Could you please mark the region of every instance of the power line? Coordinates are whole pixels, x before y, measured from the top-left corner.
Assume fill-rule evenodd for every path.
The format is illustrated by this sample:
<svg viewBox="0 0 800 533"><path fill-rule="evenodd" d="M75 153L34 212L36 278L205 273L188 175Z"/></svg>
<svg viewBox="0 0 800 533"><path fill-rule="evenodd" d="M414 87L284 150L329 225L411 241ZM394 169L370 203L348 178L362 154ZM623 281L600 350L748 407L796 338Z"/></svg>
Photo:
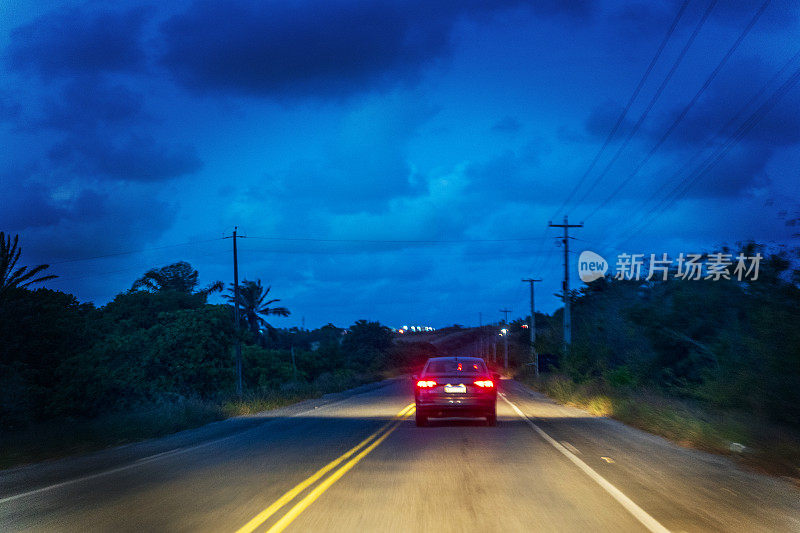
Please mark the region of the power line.
<svg viewBox="0 0 800 533"><path fill-rule="evenodd" d="M556 211L551 217L553 220L569 202L584 182L596 165L602 154L608 146L623 122L633 103L638 96L640 92L667 44L674 32L688 5L691 0L684 0L684 1L675 16L666 34L662 40L656 52L616 121L601 147L597 152L588 167L567 197Z"/></svg>
<svg viewBox="0 0 800 533"><path fill-rule="evenodd" d="M222 240L222 238L217 238L213 239L209 239L196 241L190 241L182 243L161 246L142 249L95 256L70 259L47 263L51 266L55 265L76 262L90 261L92 260L129 255L170 248L195 244L198 244Z"/></svg>
<svg viewBox="0 0 800 533"><path fill-rule="evenodd" d="M371 250L367 249L351 250L278 250L251 248L247 248L248 252L279 254L298 255L346 255L371 254L401 254L405 257L411 256L416 257L425 257L444 256L461 257L465 256L470 257L496 257L500 258L510 256L514 257L519 256L519 257L536 254L548 254L554 251L550 249L526 250L495 252L462 252L458 253L439 251L434 251L411 254L401 249L387 249Z"/></svg>
<svg viewBox="0 0 800 533"><path fill-rule="evenodd" d="M647 205L659 196L673 180L677 179L694 164L701 154L714 145L716 140L723 137L724 133L744 114L751 105L758 101L772 84L781 77L784 73L800 56L800 49L792 57L787 60L775 74L724 124L714 136L709 139L703 147L699 150L676 171L669 179L664 181L658 189L652 193L642 205ZM659 208L680 186L680 184L668 193L648 212L642 211L634 223L628 226L628 231L623 233L624 238L617 241L615 247L629 240L637 233L642 222L646 222L643 227L647 225L646 221L647 217ZM700 166L705 165L711 158L707 158ZM634 230L630 231L631 226ZM690 175L694 173L698 167Z"/></svg>
<svg viewBox="0 0 800 533"><path fill-rule="evenodd" d="M628 134L611 159L606 165L603 170L586 190L577 202L576 206L583 203L602 179L607 175L610 169L619 158L646 119L689 50L697 36L707 20L716 4L718 0L712 0L704 12L687 41L646 107Z"/></svg>
<svg viewBox="0 0 800 533"><path fill-rule="evenodd" d="M46 283L58 282L73 281L97 277L104 277L110 275L119 273L145 269L142 265L136 265L138 266L129 267L122 269L110 271L98 272L70 277L62 277L60 276ZM227 254L229 251L219 251L215 252L201 254L202 257L217 255Z"/></svg>
<svg viewBox="0 0 800 533"><path fill-rule="evenodd" d="M319 238L297 237L280 237L250 236L247 238L274 241L301 242L320 242L343 243L378 243L401 244L440 244L463 243L482 243L505 242L525 242L539 240L536 238L515 238L493 239L451 239L429 240L397 239L337 239Z"/></svg>
<svg viewBox="0 0 800 533"><path fill-rule="evenodd" d="M758 20L770 2L770 0L766 0L753 16L748 24L711 73L697 92L656 143L641 162L637 165L633 172L614 189L611 194L590 212L583 220L587 220L608 204L610 200L616 196L638 173L656 152L671 134L705 91L739 46Z"/></svg>
<svg viewBox="0 0 800 533"><path fill-rule="evenodd" d="M663 205L662 211L669 207L686 195L692 186L696 183L724 158L727 154L772 108L782 96L800 80L800 69L797 69L790 78L785 81L778 90L755 111L748 118L737 130L734 136L730 138L716 154L713 153L688 176L674 187L664 199L647 213L643 224L636 228L623 242L628 240L650 222L646 219Z"/></svg>

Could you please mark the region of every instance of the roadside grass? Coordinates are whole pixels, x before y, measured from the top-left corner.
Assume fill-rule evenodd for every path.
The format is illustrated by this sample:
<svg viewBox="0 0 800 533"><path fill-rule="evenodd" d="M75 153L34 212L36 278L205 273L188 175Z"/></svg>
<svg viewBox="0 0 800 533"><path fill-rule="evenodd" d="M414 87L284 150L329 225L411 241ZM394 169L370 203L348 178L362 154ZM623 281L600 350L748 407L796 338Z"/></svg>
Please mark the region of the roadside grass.
<svg viewBox="0 0 800 533"><path fill-rule="evenodd" d="M747 465L772 474L789 477L797 482L800 477L800 435L797 431L755 418L752 414L714 409L696 402L666 397L653 391L624 389L616 389L604 382L594 381L579 384L562 375L549 375L536 379L531 376L517 376L522 382L547 395L559 403L581 408L596 416L606 416L673 441L680 445L733 457Z"/></svg>
<svg viewBox="0 0 800 533"><path fill-rule="evenodd" d="M13 431L4 430L0 442L0 470L24 464L96 451L101 449L163 436L204 425L216 421L237 416L248 415L285 406L309 398L319 396L318 392L304 394L294 393L288 395L275 392L251 393L240 400L236 398L216 401L193 399L181 399L144 406L128 411L107 414L93 419L64 419L35 424Z"/></svg>
<svg viewBox="0 0 800 533"><path fill-rule="evenodd" d="M91 452L110 447L168 435L180 431L194 428L219 420L275 409L328 393L339 392L382 379L370 374L359 374L347 371L325 372L311 383L301 382L286 383L279 390L263 389L245 394L242 399L228 396L213 400L185 398L172 398L124 411L105 414L91 419L59 419L33 424L16 429L0 428L0 470L35 462Z"/></svg>
<svg viewBox="0 0 800 533"><path fill-rule="evenodd" d="M310 392L305 395L295 393L288 395L284 395L277 393L255 394L246 395L243 399L234 398L221 403L220 408L223 418L251 415L264 411L272 410L292 404L310 398L319 396L319 394Z"/></svg>
<svg viewBox="0 0 800 533"><path fill-rule="evenodd" d="M243 399L227 398L216 401L193 399L181 399L159 402L126 411L106 414L92 419L63 419L34 424L15 430L3 430L0 440L0 470L20 465L95 451L105 448L164 436L177 432L198 427L216 421L237 416L248 415L285 406L320 395L318 391L310 389L306 393L294 392L287 394L269 391L248 394Z"/></svg>
<svg viewBox="0 0 800 533"><path fill-rule="evenodd" d="M156 437L200 426L225 417L222 410L216 403L192 399L180 399L171 401L164 401L127 411L103 415L92 419L63 419L34 424L15 430L4 429L0 438L0 468L9 468L18 465L93 451L104 448Z"/></svg>

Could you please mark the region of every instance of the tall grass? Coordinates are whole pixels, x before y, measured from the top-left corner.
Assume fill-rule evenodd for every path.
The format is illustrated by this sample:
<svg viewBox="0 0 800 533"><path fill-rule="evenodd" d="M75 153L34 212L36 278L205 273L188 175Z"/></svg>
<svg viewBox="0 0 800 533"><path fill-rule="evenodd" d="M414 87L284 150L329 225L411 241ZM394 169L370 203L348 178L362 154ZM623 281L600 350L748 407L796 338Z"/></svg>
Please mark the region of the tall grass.
<svg viewBox="0 0 800 533"><path fill-rule="evenodd" d="M279 390L264 388L246 393L242 399L229 396L222 396L214 400L205 400L176 397L167 397L151 404L141 405L133 409L105 414L93 419L58 419L31 425L20 429L0 431L0 469L27 463L84 453L108 447L164 436L175 432L198 427L211 422L237 416L250 415L274 409L328 393L344 391L375 380L375 376L344 371L325 372L311 383L303 382L291 382L284 384Z"/></svg>
<svg viewBox="0 0 800 533"><path fill-rule="evenodd" d="M224 412L217 403L192 399L174 399L170 401L165 400L126 411L111 413L92 419L62 419L35 424L13 431L3 431L0 441L0 468L7 468L20 464L87 452L112 446L160 436L195 427L224 418Z"/></svg>
<svg viewBox="0 0 800 533"><path fill-rule="evenodd" d="M800 435L794 430L754 418L751 414L715 409L701 403L667 397L656 391L611 386L608 382L600 380L577 383L563 375L549 375L539 379L521 375L519 379L562 404L579 407L597 416L606 416L671 440L683 446L733 456L749 465L774 474L800 478Z"/></svg>

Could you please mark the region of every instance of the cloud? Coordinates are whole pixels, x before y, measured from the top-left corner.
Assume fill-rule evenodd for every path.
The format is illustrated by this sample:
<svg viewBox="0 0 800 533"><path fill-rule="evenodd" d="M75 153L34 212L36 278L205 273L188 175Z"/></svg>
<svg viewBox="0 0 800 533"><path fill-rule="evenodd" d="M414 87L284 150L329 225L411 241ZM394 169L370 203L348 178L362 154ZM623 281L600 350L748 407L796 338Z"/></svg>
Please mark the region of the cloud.
<svg viewBox="0 0 800 533"><path fill-rule="evenodd" d="M424 185L415 182L415 171L407 157L407 146L422 126L440 111L437 107L393 94L388 96L367 98L352 107L329 133L329 141L316 157L293 161L288 169L270 174L265 178L271 182L270 194L294 204L336 213L376 212L386 208L388 201L399 196L413 196L424 193Z"/></svg>
<svg viewBox="0 0 800 533"><path fill-rule="evenodd" d="M0 181L0 196L13 199L0 213L0 228L10 233L17 233L35 238L35 247L40 249L38 254L46 263L56 257L88 255L80 247L89 243L92 250L105 250L113 247L109 243L123 237L131 242L140 242L161 233L174 216L174 208L163 202L153 199L152 190L147 186L104 183L96 187L90 187L78 180L66 181L59 183L44 181L29 169L27 175L18 174L10 178L5 176Z"/></svg>
<svg viewBox="0 0 800 533"><path fill-rule="evenodd" d="M498 202L541 204L553 203L564 194L564 179L571 178L571 169L559 166L554 168L548 158L551 149L548 143L542 140L530 141L519 150L508 150L484 161L471 162L464 167L463 175L466 182L465 193L474 204L473 209L494 211L493 203Z"/></svg>
<svg viewBox="0 0 800 533"><path fill-rule="evenodd" d="M114 140L110 139L74 137L53 146L49 153L50 160L54 163L67 166L75 173L97 175L124 180L144 182L155 182L197 172L203 165L194 147L161 144L151 137L144 135L134 135L126 138Z"/></svg>
<svg viewBox="0 0 800 533"><path fill-rule="evenodd" d="M781 31L796 24L800 17L800 13L794 0L772 0L762 16L758 29L762 31ZM729 0L719 3L715 8L715 13L720 21L728 25L740 28L743 20L750 19L763 2L755 0Z"/></svg>
<svg viewBox="0 0 800 533"><path fill-rule="evenodd" d="M764 145L759 146L740 146L733 149L688 191L689 196L697 198L715 198L736 197L752 191L757 188L764 188L770 186L770 180L764 171L774 151L771 147Z"/></svg>
<svg viewBox="0 0 800 533"><path fill-rule="evenodd" d="M770 65L758 57L734 60L718 77L685 116L649 164L647 170L660 163L667 169L645 179L642 172L640 181L658 183L665 175L669 176L690 158L695 157L698 163L720 150L731 140L731 136L789 75L790 71L784 72L780 79L771 82L765 92L753 103L750 99L761 91L777 70L777 65ZM745 195L756 189L770 186L765 170L777 148L795 145L800 141L800 106L797 101L798 92L786 93L769 114L761 115L758 124L732 147L721 161L690 189L687 194L690 198L724 198ZM655 145L684 109L685 100L665 104L666 111L652 114L636 136L648 148ZM605 137L622 109L610 103L593 110L586 122L586 131L600 139ZM737 118L719 138L714 137L732 118ZM623 157L614 168L616 173L626 163ZM696 168L696 162L685 174L677 177L682 179ZM690 88L685 97L687 101L696 89ZM623 124L620 131L626 131L632 126ZM629 194L638 195L637 189L632 187ZM639 161L643 155L633 156L633 161Z"/></svg>
<svg viewBox="0 0 800 533"><path fill-rule="evenodd" d="M105 10L88 12L79 8L60 9L45 15L31 23L14 29L11 34L11 39L6 58L10 67L17 71L34 72L46 79L108 73L137 71L144 66L145 58L141 44L144 27L151 12L148 8L139 7L120 11Z"/></svg>
<svg viewBox="0 0 800 533"><path fill-rule="evenodd" d="M6 91L0 91L0 123L5 122L13 122L20 117L22 109L22 105L11 97Z"/></svg>
<svg viewBox="0 0 800 533"><path fill-rule="evenodd" d="M521 130L522 124L515 118L509 115L507 115L496 122L492 127L492 131L500 133L516 133Z"/></svg>
<svg viewBox="0 0 800 533"><path fill-rule="evenodd" d="M38 96L21 113L18 108L9 107L11 120L18 130L35 137L46 156L40 159L50 166L42 171L47 174L92 180L98 178L138 182L161 181L193 173L201 169L202 163L194 147L166 144L153 137L152 117L146 110L143 90L133 75L145 69L146 57L142 42L145 27L153 13L152 9L139 7L131 9L94 9L76 8L56 10L12 31L10 43L6 56L7 66L26 77L29 90ZM43 82L39 85L30 79L36 74ZM0 112L8 106L0 105Z"/></svg>
<svg viewBox="0 0 800 533"><path fill-rule="evenodd" d="M16 232L31 228L53 225L70 213L69 209L53 201L46 187L38 183L22 180L17 180L13 177L4 176L0 183L0 196L9 199L13 197L13 201L9 201L0 212L0 226L7 231Z"/></svg>
<svg viewBox="0 0 800 533"><path fill-rule="evenodd" d="M413 82L427 65L450 52L450 31L461 17L485 17L503 8L523 4L522 0L509 0L488 4L467 0L430 3L422 0L399 2L382 1L370 2L329 1L255 2L236 0L222 3L205 0L197 0L185 11L167 20L161 27L166 49L161 61L183 86L198 92L220 92L271 97L346 96L375 88ZM552 2L537 2L535 10L549 16L557 13L582 14L588 2Z"/></svg>
<svg viewBox="0 0 800 533"><path fill-rule="evenodd" d="M584 126L587 133L600 139L605 139L616 123L624 107L615 102L607 101L603 104L595 107L586 119ZM621 132L626 132L632 128L633 122L630 118L630 114L626 114L626 116L615 134L615 138L621 138Z"/></svg>
<svg viewBox="0 0 800 533"><path fill-rule="evenodd" d="M95 79L88 80L81 78L70 82L55 96L44 104L43 116L38 125L52 128L63 131L71 131L83 134L93 131L100 126L128 126L143 115L143 98L141 94L122 85L102 83Z"/></svg>
<svg viewBox="0 0 800 533"><path fill-rule="evenodd" d="M778 69L756 58L738 60L723 71L718 79L701 98L686 116L670 138L673 147L681 147L702 145L719 131L733 116L738 116L737 121L725 133L729 135L762 104L791 73L791 68L775 82L770 83L767 89L754 104L749 102L771 79ZM798 100L799 91L795 90L785 94L768 114L762 116L756 126L744 137L743 142L759 144L769 143L775 146L786 146L800 143L800 106ZM682 108L675 107L661 117L661 121L652 131L660 135L677 116ZM739 115L742 108L746 111Z"/></svg>
<svg viewBox="0 0 800 533"><path fill-rule="evenodd" d="M9 232L20 233L31 263L38 262L50 263L60 260L113 253L122 250L128 250L157 239L173 221L176 212L174 206L154 198L152 187L133 184L105 183L101 188L90 188L75 182L72 187L63 187L41 195L46 201L37 212L37 219L28 219L10 214L8 220L0 219ZM29 189L42 191L42 187L33 185Z"/></svg>

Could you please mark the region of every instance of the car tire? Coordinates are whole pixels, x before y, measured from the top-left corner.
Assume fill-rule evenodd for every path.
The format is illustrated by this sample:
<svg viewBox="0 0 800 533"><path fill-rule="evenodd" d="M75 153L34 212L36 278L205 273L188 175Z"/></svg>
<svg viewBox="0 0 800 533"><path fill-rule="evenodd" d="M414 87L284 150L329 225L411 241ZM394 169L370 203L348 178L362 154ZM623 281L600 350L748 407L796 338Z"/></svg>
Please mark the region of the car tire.
<svg viewBox="0 0 800 533"><path fill-rule="evenodd" d="M493 412L488 413L486 417L486 425L489 426L496 426L496 411L491 411Z"/></svg>
<svg viewBox="0 0 800 533"><path fill-rule="evenodd" d="M428 417L418 411L417 410L415 416L416 422L416 426L419 427L424 427L428 425Z"/></svg>

